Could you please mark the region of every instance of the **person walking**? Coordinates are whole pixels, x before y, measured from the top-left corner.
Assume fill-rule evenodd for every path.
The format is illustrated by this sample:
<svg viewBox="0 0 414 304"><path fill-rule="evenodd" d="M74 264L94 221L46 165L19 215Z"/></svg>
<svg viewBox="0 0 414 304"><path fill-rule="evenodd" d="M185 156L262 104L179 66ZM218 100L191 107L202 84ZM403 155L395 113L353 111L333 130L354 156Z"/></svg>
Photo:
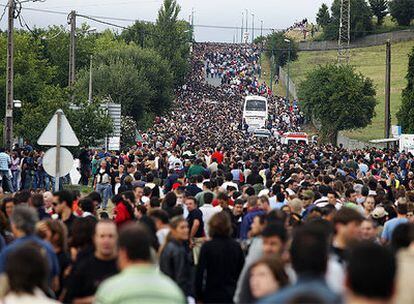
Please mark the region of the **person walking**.
<svg viewBox="0 0 414 304"><path fill-rule="evenodd" d="M149 231L143 224L135 223L129 223L121 231L118 242L119 246L118 263L121 273L110 278L103 282L98 289L95 298L95 304L111 304L141 302L142 303L149 303L168 304L173 303L182 304L186 303L183 293L173 281L167 276L157 271L155 266L151 261L151 239Z"/></svg>
<svg viewBox="0 0 414 304"><path fill-rule="evenodd" d="M3 183L2 182L3 186L7 186L7 188L6 192L13 192L14 190L13 186L11 181L10 170L9 170L12 163L10 156L7 154L4 148L0 148L0 175L2 179Z"/></svg>
<svg viewBox="0 0 414 304"><path fill-rule="evenodd" d="M178 216L170 220L170 232L167 238L165 245L161 250L159 261L159 265L161 272L165 274L175 281L187 297L193 297L192 285L192 274L191 255L188 249L189 231L189 226L186 220L182 216Z"/></svg>
<svg viewBox="0 0 414 304"><path fill-rule="evenodd" d="M232 225L228 214L224 212L220 212L213 215L209 222L209 231L211 240L202 245L200 253L199 262L197 266L195 285L196 287L196 299L204 303L231 303L237 286L237 281L243 267L244 261L244 255L240 245L230 237L232 233Z"/></svg>

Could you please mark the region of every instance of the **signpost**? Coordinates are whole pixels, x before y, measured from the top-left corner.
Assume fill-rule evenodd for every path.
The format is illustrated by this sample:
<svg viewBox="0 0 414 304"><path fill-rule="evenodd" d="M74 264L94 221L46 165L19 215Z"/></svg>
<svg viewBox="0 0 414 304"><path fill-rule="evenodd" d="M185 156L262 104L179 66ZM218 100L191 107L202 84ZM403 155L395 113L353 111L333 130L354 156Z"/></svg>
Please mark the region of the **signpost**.
<svg viewBox="0 0 414 304"><path fill-rule="evenodd" d="M79 146L79 141L62 110L57 110L47 126L39 138L37 142L39 145L52 146L56 146L55 148L51 148L45 153L44 164L45 171L50 175L55 177L55 191L59 191L59 178L66 175L69 172L73 165L73 155L66 149L60 146Z"/></svg>

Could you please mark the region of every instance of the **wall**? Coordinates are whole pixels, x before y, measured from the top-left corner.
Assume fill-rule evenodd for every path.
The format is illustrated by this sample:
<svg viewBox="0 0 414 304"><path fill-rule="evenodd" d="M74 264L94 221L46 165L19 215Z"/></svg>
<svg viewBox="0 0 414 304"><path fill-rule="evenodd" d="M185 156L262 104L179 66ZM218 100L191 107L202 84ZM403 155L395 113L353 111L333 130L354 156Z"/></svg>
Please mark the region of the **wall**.
<svg viewBox="0 0 414 304"><path fill-rule="evenodd" d="M385 44L388 39L393 43L405 41L414 40L414 29L410 29L408 30L404 30L372 35L367 36L351 42L350 48L357 48L373 46L381 45ZM299 51L315 51L336 50L338 47L338 41L305 41L299 43L298 46Z"/></svg>

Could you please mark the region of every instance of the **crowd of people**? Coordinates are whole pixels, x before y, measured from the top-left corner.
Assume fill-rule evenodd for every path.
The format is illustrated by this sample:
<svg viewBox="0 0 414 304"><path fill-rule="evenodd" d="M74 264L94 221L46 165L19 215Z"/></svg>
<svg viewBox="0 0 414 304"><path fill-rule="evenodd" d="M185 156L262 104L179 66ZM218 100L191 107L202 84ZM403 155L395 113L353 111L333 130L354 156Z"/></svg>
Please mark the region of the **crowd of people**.
<svg viewBox="0 0 414 304"><path fill-rule="evenodd" d="M136 147L115 153L82 149L80 156L81 183L93 184L94 192L85 195L75 191L63 190L53 193L42 187L21 187L12 195L4 193L0 210L0 271L7 280L1 282L0 295L6 303L137 303L393 303L414 303L414 293L410 285L414 270L414 167L412 154L374 148L350 151L341 147L291 144L283 145L272 139L254 139L243 131L241 106L245 95L252 93L251 88L267 88L253 92L269 98L272 129L284 132L301 130L302 115L296 103L275 96L257 77L257 56L255 46L240 46L225 44L194 44L192 70L185 85L178 90L174 107L169 115L157 118L153 127L143 132L143 139ZM0 154L0 168L4 185L9 182L11 161L3 150ZM215 87L205 82L207 76L224 78L221 86ZM211 75L209 63L220 66L219 75Z"/></svg>

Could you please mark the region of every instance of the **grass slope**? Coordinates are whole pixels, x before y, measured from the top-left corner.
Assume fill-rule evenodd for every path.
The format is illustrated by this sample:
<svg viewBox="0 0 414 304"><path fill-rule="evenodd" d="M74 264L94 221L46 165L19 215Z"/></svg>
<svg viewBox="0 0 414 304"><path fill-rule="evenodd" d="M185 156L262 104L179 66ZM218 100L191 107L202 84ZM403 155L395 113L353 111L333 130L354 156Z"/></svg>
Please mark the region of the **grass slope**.
<svg viewBox="0 0 414 304"><path fill-rule="evenodd" d="M385 89L385 45L351 50L351 58L350 63L360 72L373 80L377 90L377 98L376 115L373 119L372 124L365 128L346 132L346 135L354 139L365 141L376 138L383 138L384 134L384 111ZM397 123L396 115L401 103L401 91L406 85L405 77L407 73L408 58L408 54L414 46L414 41L410 41L393 44L392 47L391 88L391 103L392 125ZM291 76L297 86L305 78L307 73L319 65L336 62L337 51L327 51L325 52L300 52L298 60L291 64Z"/></svg>

